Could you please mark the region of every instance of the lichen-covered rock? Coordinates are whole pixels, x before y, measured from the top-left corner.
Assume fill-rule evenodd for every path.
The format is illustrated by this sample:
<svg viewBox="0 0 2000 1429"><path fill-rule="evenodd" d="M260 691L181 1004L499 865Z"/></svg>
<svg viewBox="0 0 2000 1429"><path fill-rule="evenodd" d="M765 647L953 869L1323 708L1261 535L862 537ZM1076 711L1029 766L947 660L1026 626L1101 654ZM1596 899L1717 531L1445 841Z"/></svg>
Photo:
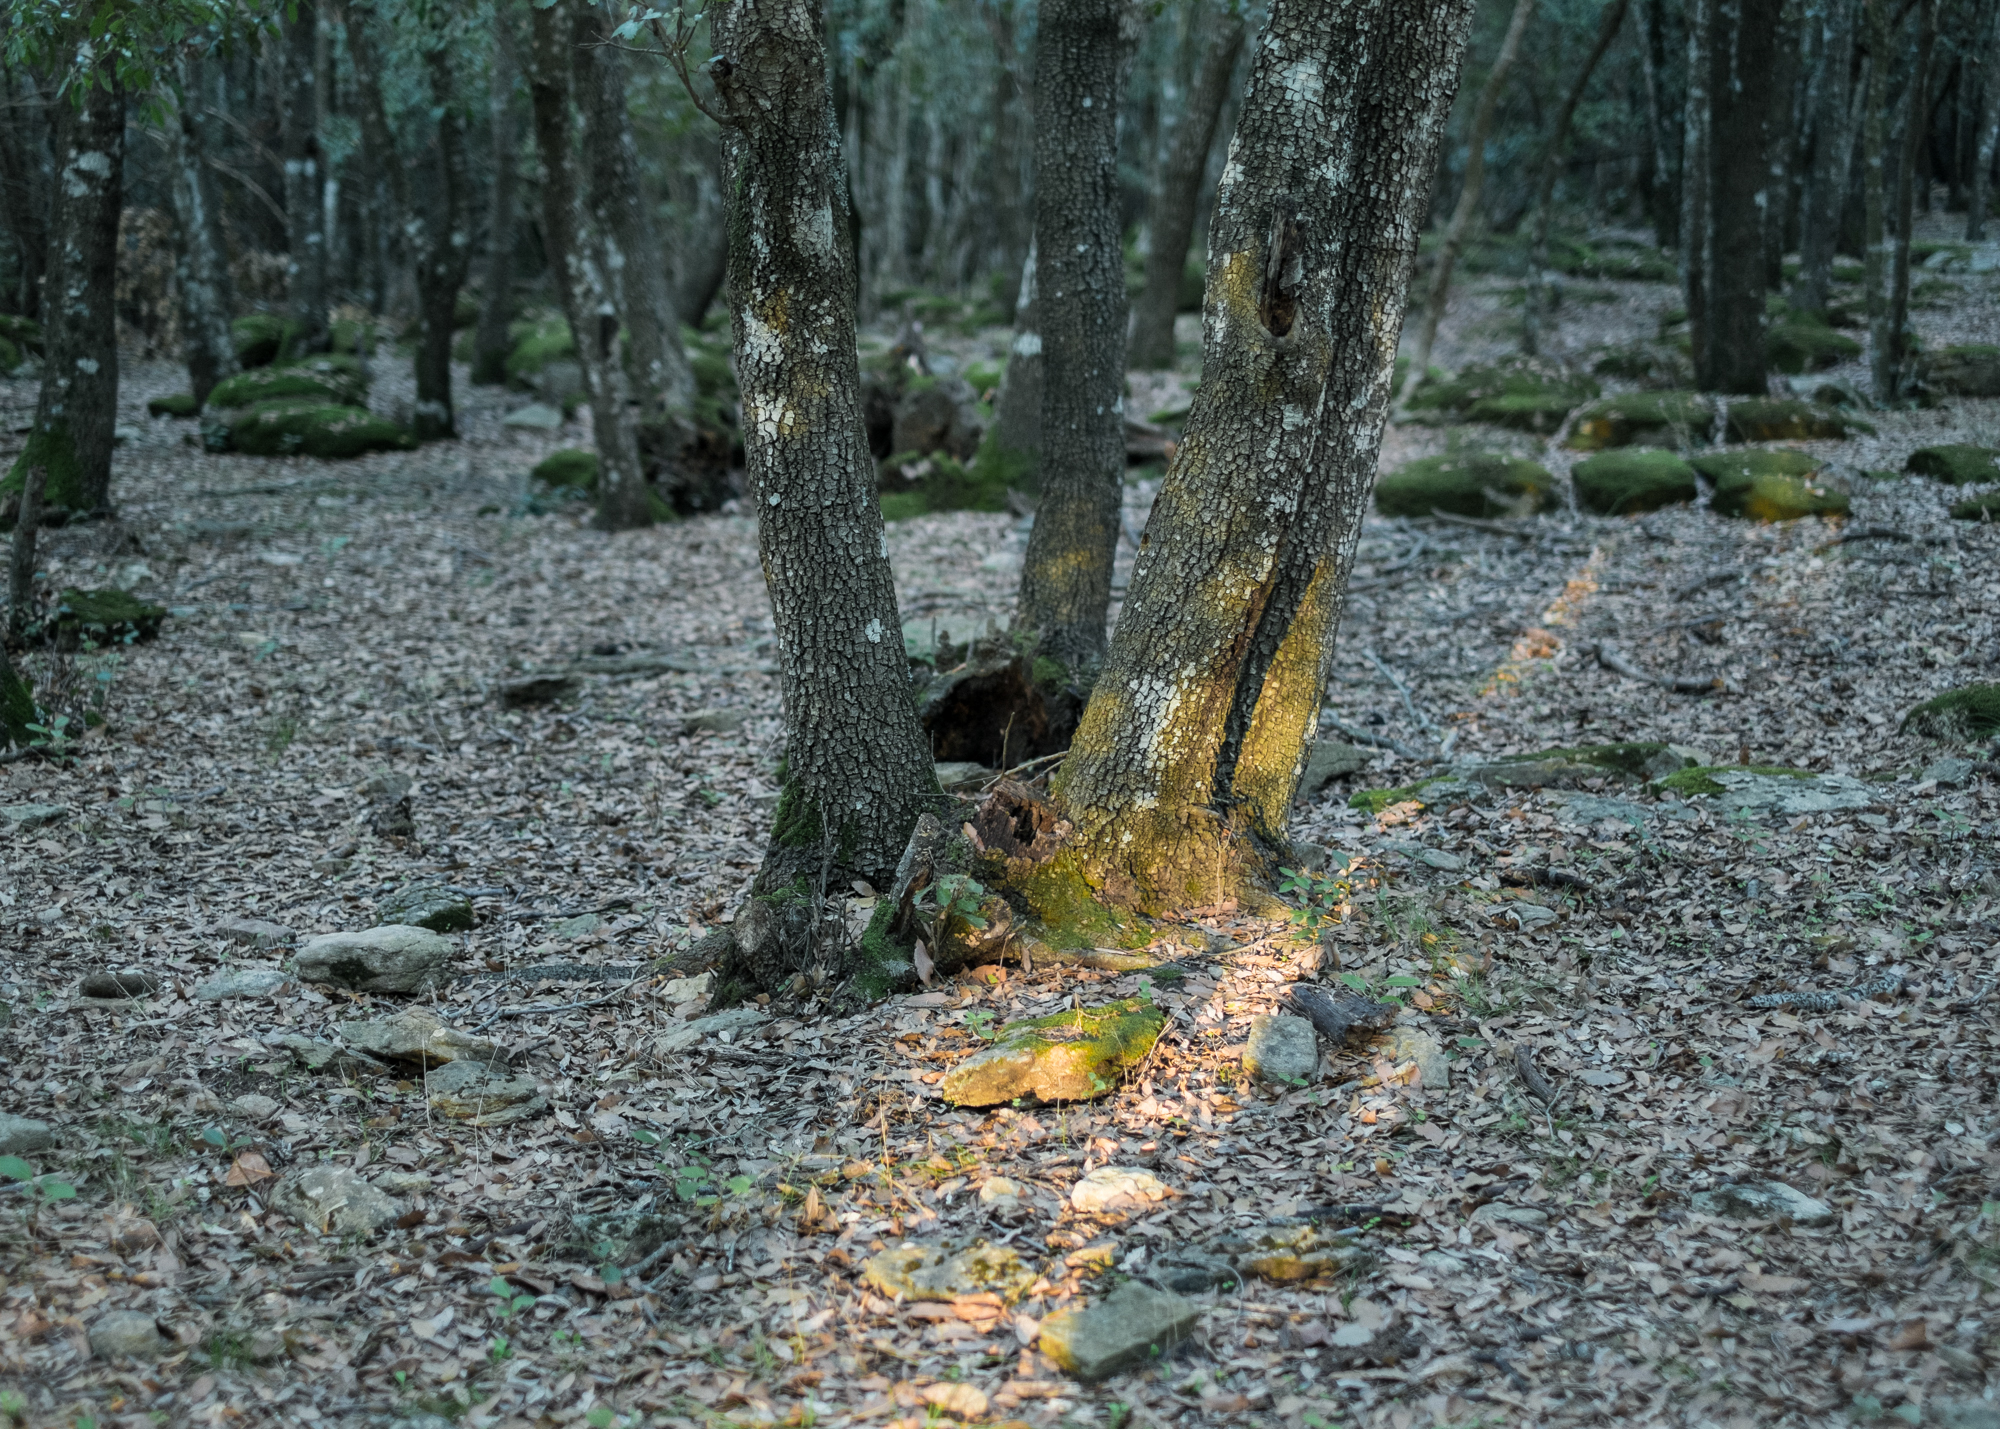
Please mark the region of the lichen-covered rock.
<svg viewBox="0 0 2000 1429"><path fill-rule="evenodd" d="M1906 731L1935 739L1962 740L2000 734L2000 683L1976 683L1940 694L1912 709L1902 722Z"/></svg>
<svg viewBox="0 0 2000 1429"><path fill-rule="evenodd" d="M295 320L261 312L237 318L231 324L232 341L238 361L243 367L252 369L267 366L278 360L302 333L301 325Z"/></svg>
<svg viewBox="0 0 2000 1429"><path fill-rule="evenodd" d="M88 1338L93 1353L104 1360L155 1360L168 1350L168 1340L161 1334L154 1316L140 1311L111 1311L99 1317L89 1329Z"/></svg>
<svg viewBox="0 0 2000 1429"><path fill-rule="evenodd" d="M228 442L234 450L250 455L269 456L301 455L326 459L344 459L379 450L414 450L418 443L408 431L360 407L310 402L277 401L245 409L227 425Z"/></svg>
<svg viewBox="0 0 2000 1429"><path fill-rule="evenodd" d="M1592 404L1578 413L1567 442L1572 449L1590 451L1629 446L1642 441L1668 441L1677 447L1707 443L1714 426L1714 411L1710 398L1699 392L1676 390L1623 394Z"/></svg>
<svg viewBox="0 0 2000 1429"><path fill-rule="evenodd" d="M1036 1280L1036 1270L1012 1248L977 1242L955 1249L937 1244L906 1243L880 1252L863 1264L863 1279L883 1295L914 1300L952 1300L961 1296L992 1293L1011 1303Z"/></svg>
<svg viewBox="0 0 2000 1429"><path fill-rule="evenodd" d="M1698 1193L1689 1199L1695 1212L1733 1221L1749 1221L1786 1218L1801 1226L1827 1225L1835 1218L1831 1207L1785 1183L1773 1180L1750 1180Z"/></svg>
<svg viewBox="0 0 2000 1429"><path fill-rule="evenodd" d="M586 491L595 491L599 473L599 460L597 452L579 449L560 449L547 456L531 470L531 477L552 487Z"/></svg>
<svg viewBox="0 0 2000 1429"><path fill-rule="evenodd" d="M1904 469L1913 474L1927 476L1950 484L1977 485L2000 483L2000 449L1966 444L1945 444L1916 449L1907 460Z"/></svg>
<svg viewBox="0 0 2000 1429"><path fill-rule="evenodd" d="M1006 1024L996 1035L994 1045L971 1056L947 1073L940 1087L946 1100L958 1106L989 1106L1028 1096L1044 1101L1090 1100L1113 1091L1121 1074L1148 1054L1165 1024L1162 1012L1147 1000L1136 998Z"/></svg>
<svg viewBox="0 0 2000 1429"><path fill-rule="evenodd" d="M98 645L150 640L157 635L169 611L123 590L111 588L95 589L67 588L61 591L52 617L52 629L59 643L72 643L80 637Z"/></svg>
<svg viewBox="0 0 2000 1429"><path fill-rule="evenodd" d="M1086 1307L1059 1311L1042 1320L1038 1347L1061 1367L1086 1383L1099 1381L1122 1370L1158 1360L1192 1331L1203 1313L1200 1306L1173 1293L1128 1281L1102 1300Z"/></svg>
<svg viewBox="0 0 2000 1429"><path fill-rule="evenodd" d="M1308 753L1306 765L1300 777L1297 796L1301 800L1316 796L1335 780L1360 771L1375 758L1374 752L1355 745L1333 740L1315 740Z"/></svg>
<svg viewBox="0 0 2000 1429"><path fill-rule="evenodd" d="M1071 1189L1070 1202L1079 1213L1097 1215L1144 1210L1170 1194L1170 1188L1149 1173L1138 1169L1105 1166L1087 1172Z"/></svg>
<svg viewBox="0 0 2000 1429"><path fill-rule="evenodd" d="M1762 449L1709 454L1691 458L1691 465L1714 483L1710 508L1718 514L1765 522L1794 520L1809 516L1845 514L1849 509L1849 496L1844 484L1833 478L1820 460L1805 453L1787 449Z"/></svg>
<svg viewBox="0 0 2000 1429"><path fill-rule="evenodd" d="M1437 509L1469 517L1529 515L1547 508L1554 501L1554 483L1549 471L1536 463L1495 453L1477 453L1422 458L1377 481L1374 502L1384 515L1422 517Z"/></svg>
<svg viewBox="0 0 2000 1429"><path fill-rule="evenodd" d="M1382 1054L1395 1065L1414 1063L1423 1088L1428 1091L1448 1091L1450 1083L1450 1066L1442 1041L1438 1035L1420 1022L1399 1021L1378 1040L1377 1045Z"/></svg>
<svg viewBox="0 0 2000 1429"><path fill-rule="evenodd" d="M354 1050L385 1060L413 1063L419 1066L440 1066L462 1060L491 1063L505 1055L497 1042L448 1026L425 1007L412 1007L389 1018L347 1022L336 1029L344 1042Z"/></svg>
<svg viewBox="0 0 2000 1429"><path fill-rule="evenodd" d="M302 980L373 992L414 992L438 979L454 952L451 942L433 932L405 925L388 925L360 931L327 934L309 940L300 951L295 969Z"/></svg>
<svg viewBox="0 0 2000 1429"><path fill-rule="evenodd" d="M1874 427L1853 416L1795 399L1748 398L1731 402L1728 411L1727 434L1731 441L1752 442L1840 439L1857 432L1872 433Z"/></svg>
<svg viewBox="0 0 2000 1429"><path fill-rule="evenodd" d="M1590 378L1569 376L1523 360L1510 363L1470 366L1452 377L1427 376L1410 398L1409 409L1413 413L1491 423L1524 431L1553 432L1576 406L1595 397L1600 389Z"/></svg>
<svg viewBox="0 0 2000 1429"><path fill-rule="evenodd" d="M2000 396L2000 346L1984 344L1970 344L1940 348L1925 354L1920 361L1919 374L1923 383L1935 394L1982 397Z"/></svg>
<svg viewBox="0 0 2000 1429"><path fill-rule="evenodd" d="M201 406L191 393L176 393L148 399L147 406L148 414L157 417L191 418L199 414Z"/></svg>
<svg viewBox="0 0 2000 1429"><path fill-rule="evenodd" d="M1287 1015L1266 1015L1252 1018L1243 1058L1243 1069L1262 1080L1284 1086L1299 1086L1311 1081L1317 1070L1319 1059L1317 1040L1311 1024L1303 1018Z"/></svg>
<svg viewBox="0 0 2000 1429"><path fill-rule="evenodd" d="M1810 316L1794 316L1771 324L1766 335L1767 360L1773 369L1790 374L1801 374L1826 368L1860 357L1861 344Z"/></svg>
<svg viewBox="0 0 2000 1429"><path fill-rule="evenodd" d="M1578 463L1570 473L1579 506L1604 515L1637 514L1696 499L1697 487L1694 468L1671 452L1653 449L1624 449L1607 451Z"/></svg>
<svg viewBox="0 0 2000 1429"><path fill-rule="evenodd" d="M436 933L468 931L475 925L474 909L469 898L442 887L431 885L414 885L383 896L377 903L378 922L382 925L404 925L424 928Z"/></svg>
<svg viewBox="0 0 2000 1429"><path fill-rule="evenodd" d="M369 1236L396 1222L400 1214L398 1207L384 1192L347 1167L320 1165L292 1173L281 1179L272 1195L272 1205L285 1215L324 1234Z"/></svg>
<svg viewBox="0 0 2000 1429"><path fill-rule="evenodd" d="M504 1067L477 1060L461 1058L425 1075L426 1102L433 1113L481 1127L506 1125L547 1111L548 1103L531 1077L509 1075Z"/></svg>
<svg viewBox="0 0 2000 1429"><path fill-rule="evenodd" d="M1705 766L1686 769L1658 781L1656 787L1688 797L1709 797L1727 811L1795 816L1849 809L1869 809L1880 802L1881 794L1873 787L1851 777L1776 766Z"/></svg>
<svg viewBox="0 0 2000 1429"><path fill-rule="evenodd" d="M242 408L290 398L330 406L360 406L366 401L367 382L339 369L319 370L311 367L286 365L250 368L217 384L208 397L207 407L217 410Z"/></svg>
<svg viewBox="0 0 2000 1429"><path fill-rule="evenodd" d="M48 1123L0 1111L0 1155L20 1155L45 1149L55 1144L55 1133Z"/></svg>

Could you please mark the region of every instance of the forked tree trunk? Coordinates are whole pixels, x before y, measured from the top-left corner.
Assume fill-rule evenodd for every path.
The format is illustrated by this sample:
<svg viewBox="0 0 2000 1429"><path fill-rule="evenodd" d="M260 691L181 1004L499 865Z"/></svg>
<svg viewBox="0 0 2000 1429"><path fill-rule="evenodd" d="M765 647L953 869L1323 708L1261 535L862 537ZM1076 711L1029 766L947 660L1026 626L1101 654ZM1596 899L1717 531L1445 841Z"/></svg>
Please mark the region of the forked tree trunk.
<svg viewBox="0 0 2000 1429"><path fill-rule="evenodd" d="M1045 0L1038 17L1036 73L1036 272L1044 366L1041 405L1039 503L1024 562L1016 625L1040 636L1040 651L1086 681L1104 659L1112 566L1119 526L1124 464L1123 393L1127 305L1124 288L1117 176L1117 122L1120 89L1122 0Z"/></svg>
<svg viewBox="0 0 2000 1429"><path fill-rule="evenodd" d="M287 260L288 300L292 316L301 330L287 351L294 353L324 352L328 344L324 185L325 175L317 129L317 78L318 18L316 0L300 0L295 17L285 27L282 41L284 88L282 115L284 193L289 249Z"/></svg>
<svg viewBox="0 0 2000 1429"><path fill-rule="evenodd" d="M1687 238L1688 303L1696 384L1703 390L1762 395L1768 390L1765 327L1764 211L1770 182L1768 123L1771 103L1757 80L1772 70L1782 0L1698 0L1699 16L1691 17L1690 70L1702 66L1700 94L1691 80L1688 156L1684 162L1684 191L1689 223Z"/></svg>
<svg viewBox="0 0 2000 1429"><path fill-rule="evenodd" d="M1465 44L1473 0L1273 0L1210 225L1203 380L1146 532L1111 651L1054 791L1072 826L1073 866L1098 897L1163 912L1233 895L1258 857L1254 837L1278 841L1317 712L1356 540L1372 484L1412 260Z"/></svg>
<svg viewBox="0 0 2000 1429"><path fill-rule="evenodd" d="M1127 364L1142 369L1171 368L1175 358L1174 326L1185 267L1216 127L1229 93L1229 83L1242 48L1246 28L1242 14L1232 6L1223 12L1205 4L1196 22L1195 42L1202 56L1176 129L1149 215L1149 241L1144 286L1136 303Z"/></svg>
<svg viewBox="0 0 2000 1429"><path fill-rule="evenodd" d="M1828 306L1832 269L1852 160L1853 138L1850 122L1857 0L1825 0L1821 17L1821 56L1815 101L1813 146L1800 222L1800 273L1791 295L1792 306L1806 312L1824 314Z"/></svg>
<svg viewBox="0 0 2000 1429"><path fill-rule="evenodd" d="M177 95L169 88L162 91L167 110L162 127L169 168L168 181L180 239L175 268L182 306L182 336L192 395L199 407L216 385L240 370L230 331L235 295L220 227L220 213L207 165L202 114L203 59L193 54L180 62Z"/></svg>
<svg viewBox="0 0 2000 1429"><path fill-rule="evenodd" d="M542 166L543 243L561 305L574 336L576 356L591 403L596 448L599 458L596 525L604 529L626 529L651 524L654 512L638 455L620 325L598 237L589 221L577 180L571 111L571 15L561 2L534 9L530 83L537 148Z"/></svg>
<svg viewBox="0 0 2000 1429"><path fill-rule="evenodd" d="M409 245L415 261L419 303L419 341L415 364L416 401L413 418L414 434L421 440L448 440L457 437L452 392L451 357L458 295L467 277L472 246L467 221L467 178L463 126L454 98L451 59L455 49L440 38L425 57L432 107L436 114L435 159L423 195L405 194Z"/></svg>
<svg viewBox="0 0 2000 1429"><path fill-rule="evenodd" d="M513 255L516 237L518 136L515 120L515 94L518 78L509 6L496 7L488 122L494 169L489 197L485 293L475 333L471 379L475 385L500 385L506 381L506 362L512 347L509 331L513 315Z"/></svg>
<svg viewBox="0 0 2000 1429"><path fill-rule="evenodd" d="M1535 0L1517 0L1499 52L1479 96L1468 134L1468 157L1460 195L1449 226L1438 250L1422 321L1402 393L1405 402L1424 377L1447 304L1455 265L1476 222L1485 173L1485 147L1499 98L1519 51L1522 36L1534 8Z"/></svg>
<svg viewBox="0 0 2000 1429"><path fill-rule="evenodd" d="M57 98L55 154L57 163L44 317L44 367L33 428L6 481L7 489L18 491L29 466L46 468L45 505L86 512L109 510L119 367L115 322L116 270L124 156L125 96L110 61L102 61L75 90Z"/></svg>
<svg viewBox="0 0 2000 1429"><path fill-rule="evenodd" d="M1567 158L1569 137L1575 115L1595 70L1619 32L1628 6L1628 0L1612 0L1601 16L1597 36L1557 114L1543 162L1536 197L1535 217L1524 297L1523 350L1531 356L1539 351L1543 317L1548 298L1545 275L1551 214L1555 188Z"/></svg>
<svg viewBox="0 0 2000 1429"><path fill-rule="evenodd" d="M781 797L758 889L768 894L812 884L827 870L887 884L919 815L939 797L929 750L916 716L872 458L863 424L855 330L856 272L839 135L831 106L818 5L811 0L735 0L713 12L716 57L711 70L729 122L730 261L728 283L743 415L747 489L758 515L759 544L777 636L788 744ZM745 948L761 980L775 971L769 958Z"/></svg>

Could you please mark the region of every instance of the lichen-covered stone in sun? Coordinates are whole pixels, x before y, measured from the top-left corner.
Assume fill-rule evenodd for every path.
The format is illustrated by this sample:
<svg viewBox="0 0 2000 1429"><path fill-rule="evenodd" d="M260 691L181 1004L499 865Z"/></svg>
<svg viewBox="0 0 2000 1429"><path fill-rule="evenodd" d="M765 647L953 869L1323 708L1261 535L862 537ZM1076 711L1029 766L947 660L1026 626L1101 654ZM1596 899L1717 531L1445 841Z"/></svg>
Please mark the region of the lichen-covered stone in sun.
<svg viewBox="0 0 2000 1429"><path fill-rule="evenodd" d="M1145 999L1133 998L1096 1007L1078 1009L1008 1024L999 1030L994 1045L975 1054L946 1074L941 1089L946 1100L960 1106L990 1106L1029 1096L1046 1102L1094 1099L1113 1091L1121 1074L1148 1054L1164 1026L1164 1013Z"/></svg>

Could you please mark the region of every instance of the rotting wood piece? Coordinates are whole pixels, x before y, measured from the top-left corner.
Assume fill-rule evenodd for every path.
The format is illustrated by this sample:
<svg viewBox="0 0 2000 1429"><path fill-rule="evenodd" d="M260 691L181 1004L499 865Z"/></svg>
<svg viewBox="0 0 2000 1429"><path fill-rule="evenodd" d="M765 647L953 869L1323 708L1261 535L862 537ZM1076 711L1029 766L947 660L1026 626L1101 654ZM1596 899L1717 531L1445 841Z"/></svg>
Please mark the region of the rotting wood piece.
<svg viewBox="0 0 2000 1429"><path fill-rule="evenodd" d="M1313 1024L1317 1032L1336 1048L1344 1046L1355 1032L1378 1032L1392 1024L1401 1009L1396 1003L1374 1001L1301 982L1291 988L1286 1002Z"/></svg>

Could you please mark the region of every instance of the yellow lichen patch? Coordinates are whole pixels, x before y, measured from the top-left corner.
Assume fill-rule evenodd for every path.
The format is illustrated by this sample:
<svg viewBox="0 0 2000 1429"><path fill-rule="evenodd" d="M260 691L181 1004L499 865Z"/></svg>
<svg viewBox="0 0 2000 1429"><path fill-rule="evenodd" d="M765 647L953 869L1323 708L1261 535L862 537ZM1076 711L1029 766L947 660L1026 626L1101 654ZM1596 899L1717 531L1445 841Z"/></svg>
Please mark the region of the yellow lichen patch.
<svg viewBox="0 0 2000 1429"><path fill-rule="evenodd" d="M1334 628L1326 609L1332 597L1332 567L1322 560L1266 676L1232 778L1232 793L1255 827L1267 833L1281 835L1286 827L1289 807L1318 704L1324 644Z"/></svg>

